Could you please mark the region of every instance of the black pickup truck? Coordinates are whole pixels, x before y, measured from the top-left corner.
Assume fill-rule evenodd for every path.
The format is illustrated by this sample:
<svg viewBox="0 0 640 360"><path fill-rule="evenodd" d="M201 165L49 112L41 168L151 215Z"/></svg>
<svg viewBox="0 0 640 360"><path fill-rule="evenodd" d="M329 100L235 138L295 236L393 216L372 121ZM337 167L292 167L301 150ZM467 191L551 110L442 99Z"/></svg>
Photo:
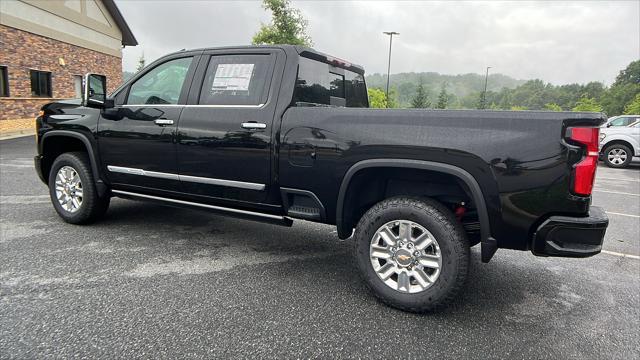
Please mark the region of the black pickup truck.
<svg viewBox="0 0 640 360"><path fill-rule="evenodd" d="M41 179L49 188L54 209L67 222L77 224L92 222L104 214L112 196L204 210L286 226L299 219L335 225L339 239L353 238L356 265L374 294L389 305L420 313L449 302L466 281L471 246L480 244L482 261L488 262L498 248L528 250L539 256L587 257L600 253L608 220L602 209L590 205L598 154L598 129L605 119L600 113L509 111L398 110L369 109L363 68L308 48L292 46L261 46L200 49L174 53L157 60L106 97L106 77L88 73L83 100L54 102L44 106L37 120L37 154L34 164Z"/></svg>

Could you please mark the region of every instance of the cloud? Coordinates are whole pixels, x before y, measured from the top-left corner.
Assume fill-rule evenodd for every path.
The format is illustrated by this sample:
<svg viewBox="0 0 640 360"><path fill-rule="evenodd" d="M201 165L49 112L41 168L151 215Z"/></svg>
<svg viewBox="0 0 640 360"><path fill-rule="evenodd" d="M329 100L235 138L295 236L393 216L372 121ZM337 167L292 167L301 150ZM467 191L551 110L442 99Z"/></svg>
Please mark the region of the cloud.
<svg viewBox="0 0 640 360"><path fill-rule="evenodd" d="M386 72L389 38L381 33L390 30L401 32L400 36L394 38L392 58L392 73L430 71L448 74L481 73L486 66L492 66L492 71L523 79L538 78L556 84L595 81L611 83L619 71L632 61L640 58L640 1L578 2L509 2L365 1L294 1L293 5L300 9L309 22L309 31L316 49L364 66L368 73ZM147 61L183 48L248 44L262 22L268 22L270 16L257 1L149 1L117 0L118 5L140 43L138 47L124 49L124 69L135 70L137 59L143 51Z"/></svg>

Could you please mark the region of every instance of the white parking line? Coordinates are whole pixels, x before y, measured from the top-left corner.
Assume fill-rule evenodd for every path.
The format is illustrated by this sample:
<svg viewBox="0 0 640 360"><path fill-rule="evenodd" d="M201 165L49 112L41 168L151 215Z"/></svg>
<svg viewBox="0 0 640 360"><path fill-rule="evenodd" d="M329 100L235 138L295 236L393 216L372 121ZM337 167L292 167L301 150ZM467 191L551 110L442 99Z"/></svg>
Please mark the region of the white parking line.
<svg viewBox="0 0 640 360"><path fill-rule="evenodd" d="M636 218L640 218L640 216L636 215L628 214L613 212L606 211L607 214L622 216Z"/></svg>
<svg viewBox="0 0 640 360"><path fill-rule="evenodd" d="M624 195L640 197L640 194L634 193L623 192L613 191L604 190L594 189L593 191L595 192L610 193Z"/></svg>
<svg viewBox="0 0 640 360"><path fill-rule="evenodd" d="M604 250L603 250L600 252L607 254L621 257L625 258L629 258L633 259L640 260L640 256L636 255L627 254L616 252Z"/></svg>
<svg viewBox="0 0 640 360"><path fill-rule="evenodd" d="M640 182L640 179L626 179L618 178L600 177L596 177L596 181L599 180L613 180L617 181L634 182Z"/></svg>

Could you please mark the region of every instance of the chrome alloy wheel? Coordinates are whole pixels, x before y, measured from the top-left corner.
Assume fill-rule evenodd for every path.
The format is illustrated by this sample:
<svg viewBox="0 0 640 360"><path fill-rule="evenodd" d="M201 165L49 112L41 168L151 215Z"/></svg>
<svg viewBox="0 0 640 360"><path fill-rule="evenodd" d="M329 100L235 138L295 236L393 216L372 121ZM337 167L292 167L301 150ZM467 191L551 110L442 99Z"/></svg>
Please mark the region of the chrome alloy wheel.
<svg viewBox="0 0 640 360"><path fill-rule="evenodd" d="M624 149L618 148L613 148L608 152L607 157L609 162L615 165L621 165L626 161L627 157L627 153Z"/></svg>
<svg viewBox="0 0 640 360"><path fill-rule="evenodd" d="M370 249L370 259L374 270L380 279L388 286L397 291L405 293L418 293L426 290L436 282L441 271L442 265L442 258L440 248L434 236L421 225L411 221L403 220L397 220L386 223L378 229L371 240Z"/></svg>
<svg viewBox="0 0 640 360"><path fill-rule="evenodd" d="M83 192L81 180L76 170L69 166L64 166L58 170L55 181L55 191L57 200L62 208L67 211L73 213L79 210L82 204L83 198Z"/></svg>

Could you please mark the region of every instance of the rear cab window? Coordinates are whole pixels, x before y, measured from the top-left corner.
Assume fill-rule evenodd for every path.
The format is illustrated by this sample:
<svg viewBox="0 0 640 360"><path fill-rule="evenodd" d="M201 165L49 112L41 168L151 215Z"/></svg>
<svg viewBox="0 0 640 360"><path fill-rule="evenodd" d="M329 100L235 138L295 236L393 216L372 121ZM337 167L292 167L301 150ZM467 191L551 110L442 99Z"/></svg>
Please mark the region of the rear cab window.
<svg viewBox="0 0 640 360"><path fill-rule="evenodd" d="M368 108L368 103L367 91L363 74L351 70L340 66L340 64L332 64L318 60L305 57L301 55L299 59L298 71L294 93L293 102L293 106L326 106L345 107Z"/></svg>

